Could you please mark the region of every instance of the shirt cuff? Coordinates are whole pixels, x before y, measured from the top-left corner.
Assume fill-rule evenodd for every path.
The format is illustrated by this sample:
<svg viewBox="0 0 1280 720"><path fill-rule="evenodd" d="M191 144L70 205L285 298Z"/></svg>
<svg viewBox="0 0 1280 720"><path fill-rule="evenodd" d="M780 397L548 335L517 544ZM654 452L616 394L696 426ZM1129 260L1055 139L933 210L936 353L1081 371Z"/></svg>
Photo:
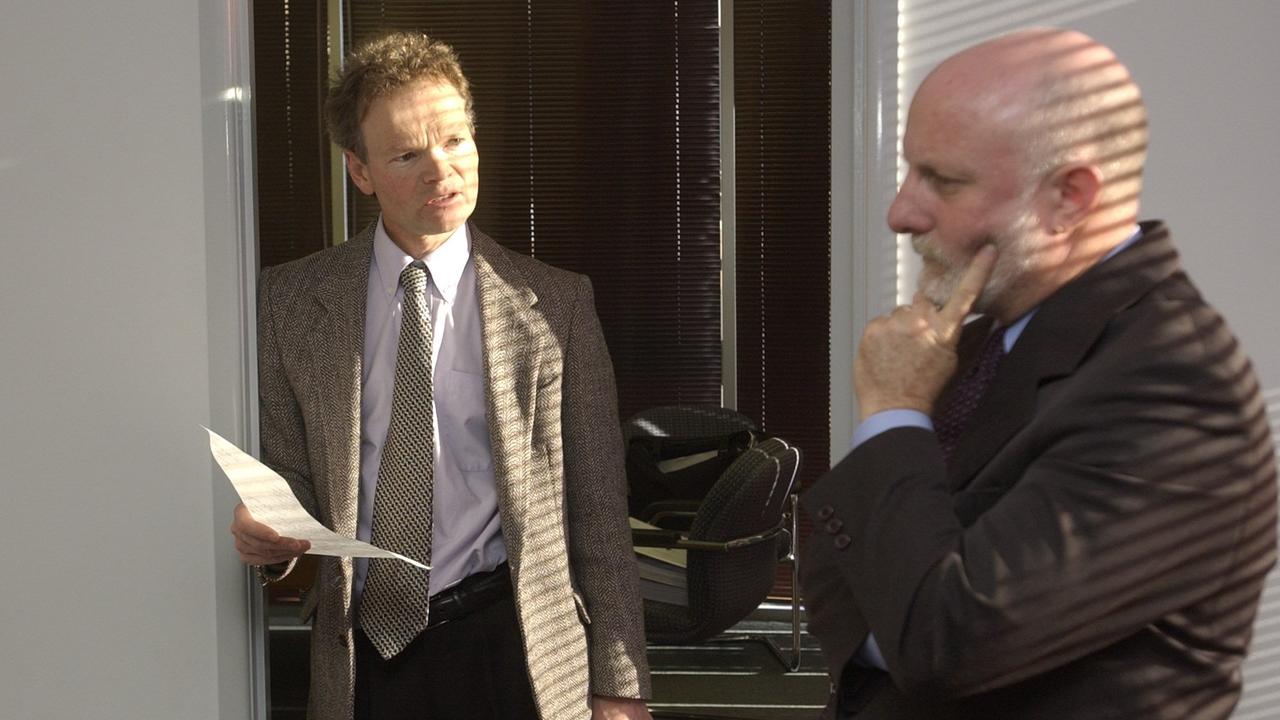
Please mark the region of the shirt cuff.
<svg viewBox="0 0 1280 720"><path fill-rule="evenodd" d="M930 417L920 411L908 409L889 409L872 414L857 427L852 437L851 450L880 434L889 430L904 427L915 427L931 431L934 429Z"/></svg>

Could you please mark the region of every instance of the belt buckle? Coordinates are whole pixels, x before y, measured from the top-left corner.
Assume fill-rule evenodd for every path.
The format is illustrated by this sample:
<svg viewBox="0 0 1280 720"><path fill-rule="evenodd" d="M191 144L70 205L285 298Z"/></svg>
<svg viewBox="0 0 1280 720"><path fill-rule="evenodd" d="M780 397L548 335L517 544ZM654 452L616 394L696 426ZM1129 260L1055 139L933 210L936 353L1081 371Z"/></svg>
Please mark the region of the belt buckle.
<svg viewBox="0 0 1280 720"><path fill-rule="evenodd" d="M497 570L466 579L461 583L439 593L436 597L429 599L428 629L445 624L476 610L480 607L490 604L488 600L490 595L501 591L502 584L507 581L505 576L498 571L504 569L500 566ZM437 622L431 619L442 614L447 616Z"/></svg>
<svg viewBox="0 0 1280 720"><path fill-rule="evenodd" d="M460 608L460 602L455 588L443 592L435 599L434 603L429 600L428 622L428 629L440 626L448 623L455 619ZM433 618L441 618L434 621ZM436 607L432 608L433 603Z"/></svg>

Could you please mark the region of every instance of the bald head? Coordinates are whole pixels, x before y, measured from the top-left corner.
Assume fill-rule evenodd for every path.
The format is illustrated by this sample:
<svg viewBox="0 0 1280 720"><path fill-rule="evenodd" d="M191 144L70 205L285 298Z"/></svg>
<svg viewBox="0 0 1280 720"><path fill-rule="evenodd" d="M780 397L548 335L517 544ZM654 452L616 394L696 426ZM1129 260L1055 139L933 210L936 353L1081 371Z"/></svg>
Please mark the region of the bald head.
<svg viewBox="0 0 1280 720"><path fill-rule="evenodd" d="M984 243L997 246L996 266L975 308L1011 322L1093 264L1128 236L1136 222L1146 144L1146 116L1140 94L1129 73L1110 50L1078 32L1054 29L1031 29L999 37L963 51L943 62L924 80L912 102L902 147L910 169L889 212L889 224L896 232L912 234L914 247L924 260L919 289L937 304L944 303L969 260Z"/></svg>
<svg viewBox="0 0 1280 720"><path fill-rule="evenodd" d="M1147 143L1146 113L1139 90L1129 72L1110 49L1078 31L1036 27L1004 35L962 51L940 64L922 84L915 100L945 104L971 122L1007 137L1031 180L1071 162L1095 165L1102 173L1104 206L1130 200L1135 218Z"/></svg>

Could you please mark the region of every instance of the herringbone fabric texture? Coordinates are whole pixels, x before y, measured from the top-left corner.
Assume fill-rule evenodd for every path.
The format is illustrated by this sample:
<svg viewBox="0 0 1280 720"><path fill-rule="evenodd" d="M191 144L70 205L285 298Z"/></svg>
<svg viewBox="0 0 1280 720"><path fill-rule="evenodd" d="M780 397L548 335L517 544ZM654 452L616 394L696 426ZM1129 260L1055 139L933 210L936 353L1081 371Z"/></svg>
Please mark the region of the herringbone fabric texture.
<svg viewBox="0 0 1280 720"><path fill-rule="evenodd" d="M487 415L502 526L531 679L542 720L590 720L590 694L638 698L650 694L637 576L627 528L622 443L612 371L588 280L504 249L472 226L470 233L483 328ZM264 272L260 291L259 352L263 460L286 479L300 500L322 523L348 538L356 535L359 500L361 361L368 280L375 226L372 222L354 240ZM353 560L323 557L312 597L316 598L308 720L351 720L354 714Z"/></svg>
<svg viewBox="0 0 1280 720"><path fill-rule="evenodd" d="M403 313L397 351L390 425L380 462L373 514L372 543L430 565L431 551L434 439L431 362L432 326L425 293L430 273L421 260L406 266L399 277L403 292ZM368 577L359 610L361 626L383 659L389 659L399 653L426 627L428 618L429 572L398 560L375 558L370 561Z"/></svg>
<svg viewBox="0 0 1280 720"><path fill-rule="evenodd" d="M943 401L933 418L934 429L945 458L949 462L962 435L996 373L1005 354L1003 340L1006 327L1001 327L989 335L976 360Z"/></svg>

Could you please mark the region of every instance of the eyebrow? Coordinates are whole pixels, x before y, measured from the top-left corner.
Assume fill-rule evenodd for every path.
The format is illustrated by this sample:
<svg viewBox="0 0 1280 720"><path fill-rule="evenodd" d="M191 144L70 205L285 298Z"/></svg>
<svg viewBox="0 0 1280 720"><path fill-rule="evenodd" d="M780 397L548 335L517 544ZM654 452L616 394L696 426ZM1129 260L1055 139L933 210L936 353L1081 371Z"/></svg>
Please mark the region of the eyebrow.
<svg viewBox="0 0 1280 720"><path fill-rule="evenodd" d="M387 145L393 151L402 152L406 150L420 150L427 146L422 143L420 137L415 135L405 135L393 138ZM462 131L470 133L470 123L463 121L441 126L438 133L443 139L452 136Z"/></svg>

